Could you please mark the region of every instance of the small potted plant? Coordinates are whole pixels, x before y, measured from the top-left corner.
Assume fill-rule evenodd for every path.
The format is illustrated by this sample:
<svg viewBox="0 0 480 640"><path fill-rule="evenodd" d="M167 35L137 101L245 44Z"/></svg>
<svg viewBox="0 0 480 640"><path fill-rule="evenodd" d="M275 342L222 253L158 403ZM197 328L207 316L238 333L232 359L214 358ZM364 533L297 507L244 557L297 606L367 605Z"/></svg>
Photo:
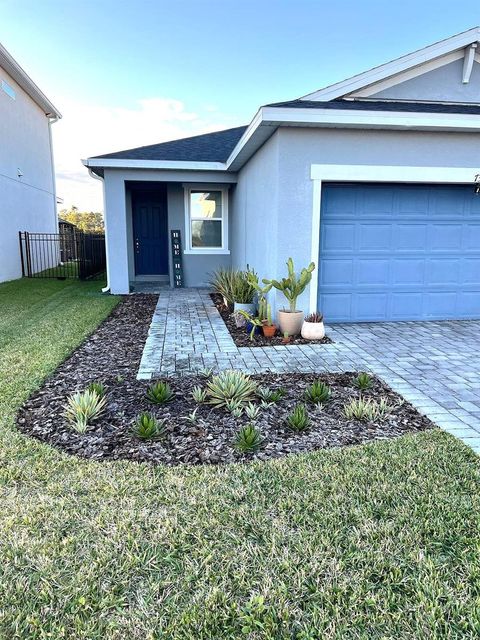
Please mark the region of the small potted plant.
<svg viewBox="0 0 480 640"><path fill-rule="evenodd" d="M284 344L288 344L291 342L291 338L288 332L284 332L283 334L282 343Z"/></svg>
<svg viewBox="0 0 480 640"><path fill-rule="evenodd" d="M245 311L241 310L237 312L237 313L245 318L245 329L249 335L251 342L253 339L255 334L259 334L261 332L263 324L259 317L255 317L251 314Z"/></svg>
<svg viewBox="0 0 480 640"><path fill-rule="evenodd" d="M323 314L318 312L314 312L306 316L302 326L301 332L301 336L305 339L310 340L321 340L325 335L325 331L323 319Z"/></svg>
<svg viewBox="0 0 480 640"><path fill-rule="evenodd" d="M266 303L266 318L262 318L262 327L263 333L266 338L273 338L276 332L277 326L272 322L271 309L271 305ZM259 311L259 317L262 317L262 315Z"/></svg>
<svg viewBox="0 0 480 640"><path fill-rule="evenodd" d="M309 283L310 283L315 266L313 262L306 268L302 269L300 276L297 277L294 267L293 259L289 258L287 262L288 276L280 281L263 279L264 284L270 284L278 290L281 291L289 303L289 309L280 310L278 314L280 329L283 333L287 333L291 336L299 335L302 327L304 316L303 311L298 311L296 307L298 297L302 294Z"/></svg>
<svg viewBox="0 0 480 640"><path fill-rule="evenodd" d="M238 272L233 287L234 315L243 311L249 314L255 314L255 302L254 302L256 290L252 283L255 278L258 282L258 278L254 272L247 268L247 270Z"/></svg>

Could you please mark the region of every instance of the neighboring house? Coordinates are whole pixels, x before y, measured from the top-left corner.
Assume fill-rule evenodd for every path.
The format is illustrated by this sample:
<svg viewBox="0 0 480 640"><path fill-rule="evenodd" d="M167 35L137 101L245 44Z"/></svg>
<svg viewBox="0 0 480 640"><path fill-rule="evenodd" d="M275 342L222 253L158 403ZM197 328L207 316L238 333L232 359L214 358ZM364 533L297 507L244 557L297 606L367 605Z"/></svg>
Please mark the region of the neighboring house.
<svg viewBox="0 0 480 640"><path fill-rule="evenodd" d="M22 275L18 233L24 231L49 233L58 231L57 224L55 182L50 125L62 116L7 51L0 44L0 282L17 278Z"/></svg>
<svg viewBox="0 0 480 640"><path fill-rule="evenodd" d="M298 99L261 107L248 126L89 158L83 163L104 181L109 286L113 293L127 293L133 280L162 278L173 283L168 232L178 228L182 233L185 285L198 286L207 283L210 272L219 266L254 267L261 277L280 277L286 272L285 261L291 255L298 270L313 260L318 266L308 290L300 301L302 310L322 309L328 322L480 318L480 195L475 195L474 180L480 169L480 28L475 28ZM276 308L284 303L279 293L275 295Z"/></svg>

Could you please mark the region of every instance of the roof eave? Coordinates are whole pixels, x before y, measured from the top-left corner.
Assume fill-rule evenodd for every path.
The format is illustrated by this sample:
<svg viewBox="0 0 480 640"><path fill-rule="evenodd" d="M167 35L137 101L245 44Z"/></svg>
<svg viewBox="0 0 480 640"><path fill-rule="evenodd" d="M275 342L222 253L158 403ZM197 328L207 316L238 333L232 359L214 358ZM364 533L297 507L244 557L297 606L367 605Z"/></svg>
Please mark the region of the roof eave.
<svg viewBox="0 0 480 640"><path fill-rule="evenodd" d="M58 110L48 99L28 75L4 47L0 43L0 65L13 79L31 98L44 112L47 117L54 119L60 119L62 116Z"/></svg>

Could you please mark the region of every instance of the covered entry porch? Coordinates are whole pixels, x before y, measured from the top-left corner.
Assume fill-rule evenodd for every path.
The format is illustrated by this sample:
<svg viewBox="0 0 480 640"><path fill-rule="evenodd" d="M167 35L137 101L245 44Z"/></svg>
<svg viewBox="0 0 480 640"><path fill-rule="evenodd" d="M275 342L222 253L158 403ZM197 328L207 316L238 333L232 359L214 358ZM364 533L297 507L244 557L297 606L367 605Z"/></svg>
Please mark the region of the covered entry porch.
<svg viewBox="0 0 480 640"><path fill-rule="evenodd" d="M229 195L234 186L231 176L220 175L202 176L201 182L189 172L108 171L109 175L105 183L105 216L108 287L112 294L123 294L142 289L150 282L154 287L174 287L174 271L172 241L172 232L179 232L181 251L176 261L180 258L184 287L201 287L207 284L213 271L221 266L226 267L231 265L229 227Z"/></svg>

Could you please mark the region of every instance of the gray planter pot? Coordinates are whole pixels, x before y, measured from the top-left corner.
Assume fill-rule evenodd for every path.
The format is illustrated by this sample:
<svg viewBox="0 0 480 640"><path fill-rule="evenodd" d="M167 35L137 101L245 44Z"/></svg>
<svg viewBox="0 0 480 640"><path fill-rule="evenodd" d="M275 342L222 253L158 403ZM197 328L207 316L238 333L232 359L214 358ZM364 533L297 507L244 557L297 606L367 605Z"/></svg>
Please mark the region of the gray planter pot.
<svg viewBox="0 0 480 640"><path fill-rule="evenodd" d="M255 311L255 304L253 303L239 303L235 302L234 305L234 313L236 313L241 310L252 315L254 315Z"/></svg>
<svg viewBox="0 0 480 640"><path fill-rule="evenodd" d="M292 312L284 310L280 310L278 313L278 317L280 329L283 334L288 333L289 336L294 336L300 334L304 318L304 313L301 311Z"/></svg>

